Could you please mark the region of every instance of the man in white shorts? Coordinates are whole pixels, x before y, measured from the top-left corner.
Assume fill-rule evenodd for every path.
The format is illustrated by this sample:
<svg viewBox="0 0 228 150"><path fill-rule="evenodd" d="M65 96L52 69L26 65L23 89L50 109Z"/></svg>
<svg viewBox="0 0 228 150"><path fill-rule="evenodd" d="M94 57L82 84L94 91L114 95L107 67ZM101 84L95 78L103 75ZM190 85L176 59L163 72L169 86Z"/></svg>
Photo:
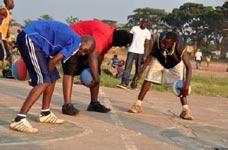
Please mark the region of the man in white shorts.
<svg viewBox="0 0 228 150"><path fill-rule="evenodd" d="M139 113L143 111L141 105L144 98L147 92L150 88L151 83L160 84L166 83L164 84L168 86L172 86L174 82L178 80L183 79L184 64L186 68L186 74L183 88L181 90L180 99L183 109L180 115L181 119L192 120L193 118L191 112L187 104L187 100L186 96L188 95L188 91L190 83L192 73L192 69L187 53L185 43L178 33L172 32L162 32L158 38L154 43L151 51L144 63L140 72L133 82L136 84L145 70L148 65L150 64L147 75L141 88L140 92L138 96L138 100L136 101L128 112L133 113Z"/></svg>

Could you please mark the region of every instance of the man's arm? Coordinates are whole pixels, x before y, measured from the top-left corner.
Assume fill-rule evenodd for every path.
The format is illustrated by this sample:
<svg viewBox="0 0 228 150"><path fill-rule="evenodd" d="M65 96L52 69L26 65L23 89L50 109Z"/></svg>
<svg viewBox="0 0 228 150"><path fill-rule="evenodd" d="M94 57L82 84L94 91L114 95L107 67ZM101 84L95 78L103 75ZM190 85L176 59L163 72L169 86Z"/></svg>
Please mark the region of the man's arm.
<svg viewBox="0 0 228 150"><path fill-rule="evenodd" d="M149 53L149 48L150 40L146 39L145 42L144 56L145 59L148 55Z"/></svg>
<svg viewBox="0 0 228 150"><path fill-rule="evenodd" d="M91 87L95 86L95 85L99 84L100 80L99 69L99 64L98 59L100 54L99 53L96 49L91 53L89 55L89 59L88 57L89 61L89 67L90 67L93 78L93 80L91 84L87 85L86 86L90 88Z"/></svg>
<svg viewBox="0 0 228 150"><path fill-rule="evenodd" d="M56 54L53 58L52 57L49 61L49 71L52 72L56 66L58 62L64 58L64 55L61 53Z"/></svg>
<svg viewBox="0 0 228 150"><path fill-rule="evenodd" d="M192 69L190 61L189 62L187 51L185 50L182 56L182 59L184 64L186 68L186 87L185 85L186 89L190 89L189 88L190 83L192 74Z"/></svg>
<svg viewBox="0 0 228 150"><path fill-rule="evenodd" d="M5 8L2 6L0 6L0 18L6 18L7 16L7 12L6 8Z"/></svg>

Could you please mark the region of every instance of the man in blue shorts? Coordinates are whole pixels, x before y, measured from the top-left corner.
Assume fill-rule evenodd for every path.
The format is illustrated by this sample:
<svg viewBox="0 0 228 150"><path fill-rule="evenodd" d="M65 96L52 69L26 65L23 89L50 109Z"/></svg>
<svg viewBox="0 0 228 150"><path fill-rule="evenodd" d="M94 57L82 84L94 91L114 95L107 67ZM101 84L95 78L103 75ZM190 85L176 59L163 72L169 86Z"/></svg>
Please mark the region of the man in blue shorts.
<svg viewBox="0 0 228 150"><path fill-rule="evenodd" d="M59 74L57 70L56 66L61 59L64 63L73 55L86 55L94 51L95 47L95 40L90 36L80 36L73 31L69 26L61 22L55 21L39 20L41 21L34 21L24 28L23 32L20 32L17 38L17 45L19 50L28 70L31 79L31 83L33 87L27 97L15 119L14 119L10 125L10 129L22 132L31 133L37 133L38 129L32 127L30 123L27 121L26 116L28 112L34 103L38 100L41 95L43 95L42 108L41 112L38 118L38 122L45 123L61 124L65 120L60 119L53 114L50 110L50 104L54 89L55 85L57 79L59 79Z"/></svg>

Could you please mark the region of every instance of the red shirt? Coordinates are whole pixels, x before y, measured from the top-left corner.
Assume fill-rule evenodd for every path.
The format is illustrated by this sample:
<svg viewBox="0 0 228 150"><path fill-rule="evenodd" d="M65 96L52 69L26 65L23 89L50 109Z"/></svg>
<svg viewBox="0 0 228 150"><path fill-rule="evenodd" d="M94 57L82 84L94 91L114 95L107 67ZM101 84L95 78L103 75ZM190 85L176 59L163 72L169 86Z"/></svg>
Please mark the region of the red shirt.
<svg viewBox="0 0 228 150"><path fill-rule="evenodd" d="M88 20L86 21L82 21L71 25L71 27L77 34L82 35L89 35L93 36L96 41L96 48L99 52L101 54L105 54L109 51L112 46L113 37L113 33L115 29L115 28L107 24L97 20Z"/></svg>

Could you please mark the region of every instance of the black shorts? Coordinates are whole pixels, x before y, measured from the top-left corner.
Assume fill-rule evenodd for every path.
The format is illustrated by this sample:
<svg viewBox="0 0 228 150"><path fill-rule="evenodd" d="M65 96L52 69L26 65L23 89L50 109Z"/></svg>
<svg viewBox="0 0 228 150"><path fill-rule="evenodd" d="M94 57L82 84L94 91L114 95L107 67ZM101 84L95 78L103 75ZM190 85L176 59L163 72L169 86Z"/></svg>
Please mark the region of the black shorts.
<svg viewBox="0 0 228 150"><path fill-rule="evenodd" d="M89 68L88 55L81 56L75 55L74 55L68 59L64 64L62 61L62 66L64 75L71 75L73 76L80 75L80 74L84 69Z"/></svg>

